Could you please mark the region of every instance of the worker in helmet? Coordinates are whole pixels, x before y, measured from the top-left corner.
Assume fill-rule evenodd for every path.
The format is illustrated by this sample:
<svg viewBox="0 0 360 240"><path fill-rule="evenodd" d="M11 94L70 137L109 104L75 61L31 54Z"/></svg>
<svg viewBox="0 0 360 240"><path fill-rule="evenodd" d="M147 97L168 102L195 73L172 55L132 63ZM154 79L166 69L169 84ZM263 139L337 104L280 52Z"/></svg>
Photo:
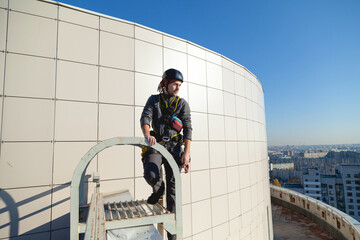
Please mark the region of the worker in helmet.
<svg viewBox="0 0 360 240"><path fill-rule="evenodd" d="M190 146L192 134L190 107L186 101L178 96L179 91L183 81L183 76L181 72L175 69L169 69L164 72L161 82L158 87L159 94L150 96L143 110L140 121L143 134L150 145L158 143L163 145L172 155L179 166L179 169L184 168L185 173L189 172L190 150ZM144 177L148 184L152 186L153 192L146 201L151 204L156 204L164 192L165 188L164 182L160 174L161 165L164 164L166 175L166 191L167 209L172 212L175 212L175 180L170 166L158 151L152 148L143 148L142 158L144 170ZM168 233L168 239L176 239L176 236Z"/></svg>

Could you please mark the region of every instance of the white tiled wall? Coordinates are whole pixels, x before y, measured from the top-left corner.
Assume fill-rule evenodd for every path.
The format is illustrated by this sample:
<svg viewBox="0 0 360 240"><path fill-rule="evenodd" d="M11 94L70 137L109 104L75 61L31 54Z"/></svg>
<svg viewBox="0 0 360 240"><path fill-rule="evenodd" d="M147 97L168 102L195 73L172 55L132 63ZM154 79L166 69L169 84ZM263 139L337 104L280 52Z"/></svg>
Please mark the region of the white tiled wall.
<svg viewBox="0 0 360 240"><path fill-rule="evenodd" d="M35 0L8 0L0 2L0 184L0 238L9 239L21 234L24 239L67 239L69 232L69 191L72 174L82 156L99 141L117 136L142 136L139 121L142 109L151 94L155 94L163 71L169 68L178 68L183 74L185 79L179 95L188 101L192 112L193 140L191 148L191 170L189 174L182 174L184 240L215 239L263 239L264 226L269 226L264 213L269 205L269 193L266 144L266 133L263 89L256 77L242 66L218 54L189 42L136 24L47 1ZM93 159L86 172L86 195L88 199L93 190L91 179L94 171L100 172L102 192L106 194L128 189L136 199L146 199L152 191L144 180L139 148L127 146L106 149ZM11 220L16 215L20 220Z"/></svg>

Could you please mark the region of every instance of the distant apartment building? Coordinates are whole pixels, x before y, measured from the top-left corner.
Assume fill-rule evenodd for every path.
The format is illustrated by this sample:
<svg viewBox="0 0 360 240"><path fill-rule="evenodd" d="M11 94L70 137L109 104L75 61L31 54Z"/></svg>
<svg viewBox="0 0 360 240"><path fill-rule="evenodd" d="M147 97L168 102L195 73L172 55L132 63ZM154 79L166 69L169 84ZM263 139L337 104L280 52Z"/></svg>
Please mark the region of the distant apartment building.
<svg viewBox="0 0 360 240"><path fill-rule="evenodd" d="M342 211L359 221L360 219L360 165L350 164L342 164L339 165L335 174L334 175L320 174L320 170L317 168L312 168L306 169L303 173L303 178L304 194L317 199Z"/></svg>
<svg viewBox="0 0 360 240"><path fill-rule="evenodd" d="M312 197L318 200L321 200L321 185L320 172L319 168L307 168L303 173L303 178L304 194L308 196Z"/></svg>
<svg viewBox="0 0 360 240"><path fill-rule="evenodd" d="M290 162L286 163L270 163L270 170L272 171L274 169L294 169L294 164L293 162Z"/></svg>

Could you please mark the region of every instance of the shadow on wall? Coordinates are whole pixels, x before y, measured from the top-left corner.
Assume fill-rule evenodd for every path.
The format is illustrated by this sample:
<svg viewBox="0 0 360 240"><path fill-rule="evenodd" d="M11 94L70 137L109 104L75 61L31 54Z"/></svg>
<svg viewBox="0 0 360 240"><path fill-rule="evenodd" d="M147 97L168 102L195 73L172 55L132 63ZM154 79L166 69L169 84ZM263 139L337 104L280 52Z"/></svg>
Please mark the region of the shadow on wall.
<svg viewBox="0 0 360 240"><path fill-rule="evenodd" d="M8 214L8 221L0 225L0 229L9 228L9 232L8 237L12 237L19 236L19 226L20 222L36 215L54 207L70 200L70 196L62 199L47 206L45 206L30 213L20 217L18 208L38 199L45 197L58 191L62 190L66 188L70 188L70 183L66 183L55 187L50 190L45 191L20 201L16 202L10 194L4 189L0 189L0 202L1 200L6 207L0 208L0 215ZM21 234L21 236L31 234L39 233L44 231L44 229L50 229L50 231L54 231L56 229L51 229L51 226L64 226L64 228L70 228L70 211L62 216L55 219L51 219L49 222ZM86 183L83 186L83 196L80 196L82 204L87 202L88 188ZM86 174L85 179L85 183L91 176Z"/></svg>

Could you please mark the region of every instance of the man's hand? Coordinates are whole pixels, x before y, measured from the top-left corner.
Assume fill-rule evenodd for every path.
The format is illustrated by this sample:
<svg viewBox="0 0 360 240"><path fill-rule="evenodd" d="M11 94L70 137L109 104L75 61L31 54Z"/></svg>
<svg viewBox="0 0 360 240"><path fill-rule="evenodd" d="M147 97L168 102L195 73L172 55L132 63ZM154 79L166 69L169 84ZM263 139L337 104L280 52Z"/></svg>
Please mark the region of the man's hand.
<svg viewBox="0 0 360 240"><path fill-rule="evenodd" d="M184 153L181 158L182 167L184 168L185 173L188 173L189 171L189 166L190 168L189 161L189 154L185 153Z"/></svg>
<svg viewBox="0 0 360 240"><path fill-rule="evenodd" d="M151 146L156 144L156 138L154 136L146 135L145 138L147 141Z"/></svg>

